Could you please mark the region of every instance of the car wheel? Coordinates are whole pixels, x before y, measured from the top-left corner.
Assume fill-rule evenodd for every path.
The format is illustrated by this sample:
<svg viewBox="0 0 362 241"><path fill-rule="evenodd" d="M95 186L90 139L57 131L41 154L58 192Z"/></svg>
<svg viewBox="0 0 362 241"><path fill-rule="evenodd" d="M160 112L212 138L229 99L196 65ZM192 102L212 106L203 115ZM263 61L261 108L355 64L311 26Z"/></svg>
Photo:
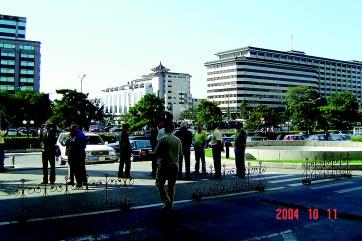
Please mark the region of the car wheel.
<svg viewBox="0 0 362 241"><path fill-rule="evenodd" d="M135 155L131 154L130 159L131 162L134 162L135 160L134 156Z"/></svg>

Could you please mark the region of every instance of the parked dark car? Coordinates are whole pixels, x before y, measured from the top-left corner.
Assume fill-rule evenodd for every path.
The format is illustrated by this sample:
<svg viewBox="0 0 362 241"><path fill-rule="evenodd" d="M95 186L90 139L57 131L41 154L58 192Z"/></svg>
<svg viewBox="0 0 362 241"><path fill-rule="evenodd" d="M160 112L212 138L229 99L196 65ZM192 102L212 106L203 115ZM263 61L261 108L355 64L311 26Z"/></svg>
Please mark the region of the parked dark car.
<svg viewBox="0 0 362 241"><path fill-rule="evenodd" d="M134 161L138 161L151 160L154 154L152 153L152 149L150 140L145 137L141 136L130 136L129 138L132 149L131 160ZM118 140L114 143L107 144L110 146L115 149L117 154L119 154L119 142Z"/></svg>

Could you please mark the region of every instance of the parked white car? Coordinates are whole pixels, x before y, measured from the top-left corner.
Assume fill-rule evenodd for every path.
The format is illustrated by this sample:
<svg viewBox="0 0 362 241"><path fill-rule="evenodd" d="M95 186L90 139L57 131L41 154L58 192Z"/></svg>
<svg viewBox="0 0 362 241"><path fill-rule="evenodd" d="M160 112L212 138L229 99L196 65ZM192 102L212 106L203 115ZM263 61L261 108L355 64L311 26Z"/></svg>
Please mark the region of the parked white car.
<svg viewBox="0 0 362 241"><path fill-rule="evenodd" d="M85 136L87 137L88 143L85 150L86 154L86 158L85 159L86 163L101 162L110 162L114 161L115 162L119 160L114 149L111 147L105 144L101 137L97 134L93 133L85 132ZM59 146L61 153L60 157L61 165L63 165L68 161L68 157L66 154L66 147L65 145L66 141L69 137L69 132L60 133L57 141L57 145Z"/></svg>

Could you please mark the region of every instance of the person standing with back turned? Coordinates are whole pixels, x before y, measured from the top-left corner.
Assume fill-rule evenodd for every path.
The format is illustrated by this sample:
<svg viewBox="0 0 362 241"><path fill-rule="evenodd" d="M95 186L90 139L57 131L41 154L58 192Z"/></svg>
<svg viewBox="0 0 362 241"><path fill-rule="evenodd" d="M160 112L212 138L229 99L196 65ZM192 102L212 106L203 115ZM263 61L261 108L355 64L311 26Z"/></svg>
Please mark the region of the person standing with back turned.
<svg viewBox="0 0 362 241"><path fill-rule="evenodd" d="M235 159L236 169L237 167L236 176L237 176L241 178L245 178L245 158L246 138L246 133L241 122L236 122L236 127L237 131L235 135L235 143L234 147Z"/></svg>
<svg viewBox="0 0 362 241"><path fill-rule="evenodd" d="M128 135L129 128L129 124L125 123L122 125L122 129L119 136L120 136L119 140L120 154L119 167L118 178L131 178L130 174L131 164L131 151L132 151L129 139L129 133ZM122 172L125 167L125 173Z"/></svg>
<svg viewBox="0 0 362 241"><path fill-rule="evenodd" d="M178 178L181 179L182 177L182 170L183 158L185 162L186 179L188 179L191 177L190 172L190 150L192 142L192 133L188 130L187 129L187 125L184 121L181 125L180 129L174 135L180 139L182 143L182 147L183 155L180 159L179 162L179 171Z"/></svg>
<svg viewBox="0 0 362 241"><path fill-rule="evenodd" d="M161 200L164 204L164 209L168 210L172 209L174 199L176 179L177 179L179 168L179 159L182 158L182 144L180 139L171 133L174 131L174 126L172 122L166 121L165 124L165 135L160 138L155 149L155 153L158 159L158 167L156 175L156 186L159 192ZM168 189L166 193L165 187L165 183L167 179L168 183Z"/></svg>

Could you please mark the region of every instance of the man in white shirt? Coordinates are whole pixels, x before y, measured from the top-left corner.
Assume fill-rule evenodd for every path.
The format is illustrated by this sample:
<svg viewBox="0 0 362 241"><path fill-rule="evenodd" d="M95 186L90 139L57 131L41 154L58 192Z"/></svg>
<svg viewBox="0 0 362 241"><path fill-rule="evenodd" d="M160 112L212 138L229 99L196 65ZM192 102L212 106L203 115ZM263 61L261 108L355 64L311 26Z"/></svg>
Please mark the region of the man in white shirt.
<svg viewBox="0 0 362 241"><path fill-rule="evenodd" d="M212 148L213 160L214 162L215 174L213 178L216 179L221 179L221 152L223 148L222 147L222 138L220 130L216 126L213 132L212 131L212 136L210 144Z"/></svg>

